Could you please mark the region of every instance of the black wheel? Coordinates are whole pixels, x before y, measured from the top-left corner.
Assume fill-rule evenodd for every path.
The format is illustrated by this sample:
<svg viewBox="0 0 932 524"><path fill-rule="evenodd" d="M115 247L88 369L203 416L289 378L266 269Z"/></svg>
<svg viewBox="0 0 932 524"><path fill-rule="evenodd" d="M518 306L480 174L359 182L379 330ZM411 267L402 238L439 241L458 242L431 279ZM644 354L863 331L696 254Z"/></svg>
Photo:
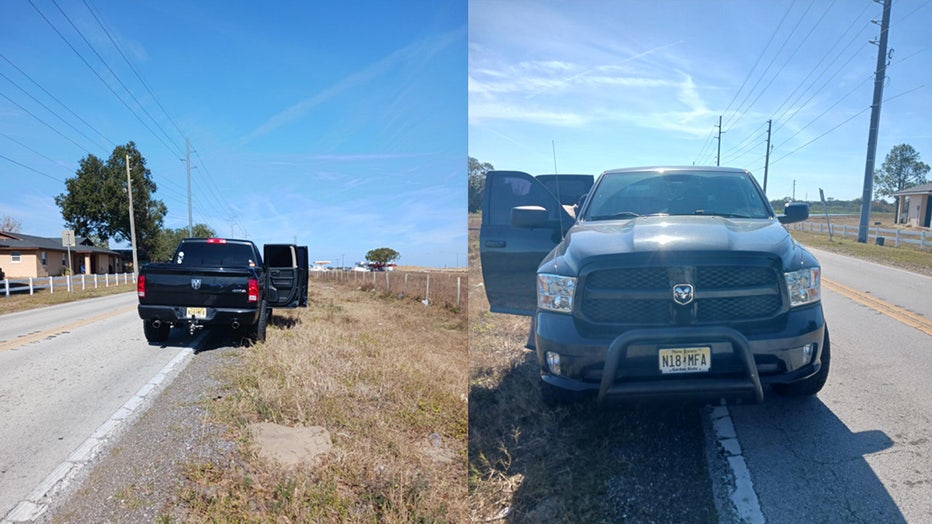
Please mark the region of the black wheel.
<svg viewBox="0 0 932 524"><path fill-rule="evenodd" d="M827 326L825 329L821 359L822 365L818 373L806 379L787 384L773 384L773 389L775 393L785 396L809 396L816 395L823 387L826 382L830 366L830 340Z"/></svg>
<svg viewBox="0 0 932 524"><path fill-rule="evenodd" d="M267 308L264 300L260 305L259 310L259 317L253 329L253 339L257 342L264 342L266 338L267 324L268 324L270 308Z"/></svg>
<svg viewBox="0 0 932 524"><path fill-rule="evenodd" d="M143 321L144 333L148 342L153 343L157 343L162 342L167 339L170 331L170 325L166 323L162 323L157 327L153 326L153 323L149 321Z"/></svg>

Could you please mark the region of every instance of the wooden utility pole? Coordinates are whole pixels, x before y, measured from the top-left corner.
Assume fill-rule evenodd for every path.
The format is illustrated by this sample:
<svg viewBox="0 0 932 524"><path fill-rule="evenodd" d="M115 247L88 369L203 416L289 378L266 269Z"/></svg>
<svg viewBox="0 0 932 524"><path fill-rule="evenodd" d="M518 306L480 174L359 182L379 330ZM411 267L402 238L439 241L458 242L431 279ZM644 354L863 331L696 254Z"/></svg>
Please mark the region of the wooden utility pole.
<svg viewBox="0 0 932 524"><path fill-rule="evenodd" d="M721 141L722 129L722 116L720 116L717 127L718 127L717 145L717 149L716 166L720 166Z"/></svg>
<svg viewBox="0 0 932 524"><path fill-rule="evenodd" d="M133 202L131 184L129 155L127 153L125 157L126 163L127 182L129 202L129 216L131 231L131 240L133 259L133 269L134 275L138 275L139 269L138 264L138 260L134 219Z"/></svg>
<svg viewBox="0 0 932 524"><path fill-rule="evenodd" d="M876 151L879 128L879 123L887 58L887 47L889 23L891 7L891 0L883 0L883 11L880 36L878 46L878 50L870 125L862 197L858 236L858 243L867 243L872 197L872 190ZM871 43L878 43L872 40Z"/></svg>
<svg viewBox="0 0 932 524"><path fill-rule="evenodd" d="M191 181L190 158L190 145L189 138L186 136L186 161L187 183L188 209L189 223L189 237L193 237L193 217L192 204Z"/></svg>
<svg viewBox="0 0 932 524"><path fill-rule="evenodd" d="M767 142L767 146L765 157L764 176L763 181L763 190L766 196L767 190L767 186L769 166L769 159L771 147L771 132L772 120L768 120Z"/></svg>

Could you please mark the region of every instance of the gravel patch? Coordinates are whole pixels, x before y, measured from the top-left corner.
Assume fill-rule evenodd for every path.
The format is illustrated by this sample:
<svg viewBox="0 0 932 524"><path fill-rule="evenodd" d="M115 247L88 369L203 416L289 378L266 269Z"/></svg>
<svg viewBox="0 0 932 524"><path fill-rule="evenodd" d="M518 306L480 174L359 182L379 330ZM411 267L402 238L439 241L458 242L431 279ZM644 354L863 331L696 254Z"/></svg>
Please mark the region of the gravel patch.
<svg viewBox="0 0 932 524"><path fill-rule="evenodd" d="M183 469L186 465L207 462L225 464L232 460L235 444L224 439L224 428L207 423L206 404L224 394L223 386L216 378L216 374L241 348L226 347L197 353L188 365L155 400L152 405L91 468L85 479L38 521L45 523L92 522L97 523L136 523L162 521L174 522L187 520L177 501L184 482Z"/></svg>

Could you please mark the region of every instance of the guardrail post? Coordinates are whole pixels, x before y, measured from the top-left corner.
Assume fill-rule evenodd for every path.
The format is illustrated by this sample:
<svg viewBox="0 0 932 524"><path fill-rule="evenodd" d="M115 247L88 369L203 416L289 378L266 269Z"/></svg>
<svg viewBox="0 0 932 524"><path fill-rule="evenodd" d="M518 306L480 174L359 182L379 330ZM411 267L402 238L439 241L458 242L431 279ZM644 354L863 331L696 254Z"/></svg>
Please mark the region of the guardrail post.
<svg viewBox="0 0 932 524"><path fill-rule="evenodd" d="M429 302L429 298L430 280L430 273L427 273L426 283L425 300Z"/></svg>
<svg viewBox="0 0 932 524"><path fill-rule="evenodd" d="M461 277L457 276L456 297L456 306L459 306L460 302L461 290Z"/></svg>
<svg viewBox="0 0 932 524"><path fill-rule="evenodd" d="M10 296L9 281L9 279L4 279L5 292L5 296L8 297Z"/></svg>
<svg viewBox="0 0 932 524"><path fill-rule="evenodd" d="M30 295L34 295L34 291L33 278L31 277L30 276L28 280L29 284L29 291Z"/></svg>
<svg viewBox="0 0 932 524"><path fill-rule="evenodd" d="M83 292L86 288L85 276L83 273L81 276L81 288Z"/></svg>
<svg viewBox="0 0 932 524"><path fill-rule="evenodd" d="M49 278L49 284L50 294L54 294L54 281L52 277L50 275Z"/></svg>
<svg viewBox="0 0 932 524"><path fill-rule="evenodd" d="M923 230L920 235L920 247L923 248L925 247L926 237L926 232L927 231Z"/></svg>
<svg viewBox="0 0 932 524"><path fill-rule="evenodd" d="M900 229L895 229L895 234L894 247L900 247L900 239L901 233Z"/></svg>
<svg viewBox="0 0 932 524"><path fill-rule="evenodd" d="M105 274L105 288L108 288L109 286L109 274Z"/></svg>

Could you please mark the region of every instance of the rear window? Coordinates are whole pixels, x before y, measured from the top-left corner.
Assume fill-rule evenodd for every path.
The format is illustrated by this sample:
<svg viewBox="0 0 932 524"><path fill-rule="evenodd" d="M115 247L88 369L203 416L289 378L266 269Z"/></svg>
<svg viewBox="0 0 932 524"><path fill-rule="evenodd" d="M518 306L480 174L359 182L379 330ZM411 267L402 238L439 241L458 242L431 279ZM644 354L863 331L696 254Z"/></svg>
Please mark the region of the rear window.
<svg viewBox="0 0 932 524"><path fill-rule="evenodd" d="M261 264L261 260L257 260L258 256L251 245L239 243L209 244L205 242L186 242L180 246L174 257L173 262L180 265L193 266L238 267L256 267Z"/></svg>

